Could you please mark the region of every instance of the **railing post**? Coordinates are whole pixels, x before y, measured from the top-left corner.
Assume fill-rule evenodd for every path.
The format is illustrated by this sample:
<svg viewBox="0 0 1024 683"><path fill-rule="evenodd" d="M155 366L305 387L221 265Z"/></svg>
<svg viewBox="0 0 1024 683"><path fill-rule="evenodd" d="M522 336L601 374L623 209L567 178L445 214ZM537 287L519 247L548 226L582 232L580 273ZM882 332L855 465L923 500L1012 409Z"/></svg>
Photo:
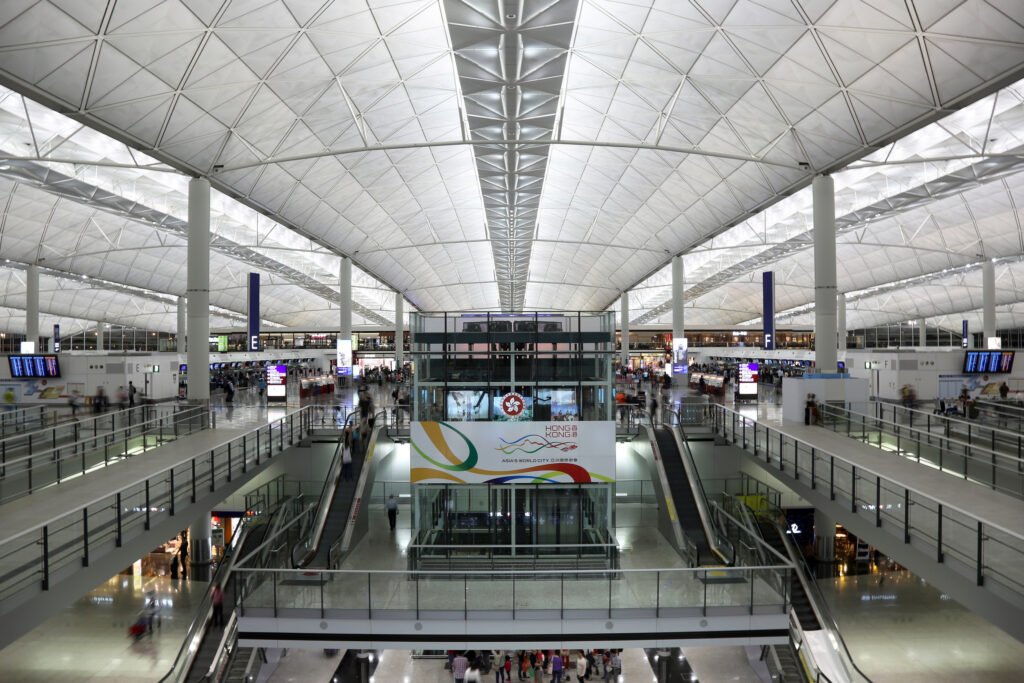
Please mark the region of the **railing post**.
<svg viewBox="0 0 1024 683"><path fill-rule="evenodd" d="M937 562L942 563L944 562L943 543L943 535L942 531L943 523L943 505L939 502L937 510L937 554L936 558Z"/></svg>
<svg viewBox="0 0 1024 683"><path fill-rule="evenodd" d="M881 487L881 477L876 475L876 521L876 527L882 527L881 510L881 501L880 497Z"/></svg>
<svg viewBox="0 0 1024 683"><path fill-rule="evenodd" d="M983 543L984 539L983 530L983 522L979 520L977 523L977 549L976 582L977 586L984 586L983 563Z"/></svg>
<svg viewBox="0 0 1024 683"><path fill-rule="evenodd" d="M88 517L87 505L82 511L83 535L82 534L83 544L83 548L82 567L89 567L89 540Z"/></svg>
<svg viewBox="0 0 1024 683"><path fill-rule="evenodd" d="M909 489L905 488L904 499L904 544L910 544L910 493Z"/></svg>
<svg viewBox="0 0 1024 683"><path fill-rule="evenodd" d="M835 460L834 456L830 455L830 489L829 493L830 497L830 500L835 500L834 480Z"/></svg>
<svg viewBox="0 0 1024 683"><path fill-rule="evenodd" d="M43 561L43 567L42 590L49 590L49 580L50 576L49 567L49 548L48 525L44 525L42 531Z"/></svg>
<svg viewBox="0 0 1024 683"><path fill-rule="evenodd" d="M856 466L851 464L851 512L855 514L857 513L857 479Z"/></svg>
<svg viewBox="0 0 1024 683"><path fill-rule="evenodd" d="M210 454L210 475L211 473L210 490L211 492L215 491L215 451L211 449Z"/></svg>
<svg viewBox="0 0 1024 683"><path fill-rule="evenodd" d="M122 547L122 508L123 510L121 494L119 491L115 497L116 526L115 547Z"/></svg>
<svg viewBox="0 0 1024 683"><path fill-rule="evenodd" d="M196 482L197 477L196 472L196 458L191 459L191 502L195 503L197 499L196 490L197 483Z"/></svg>
<svg viewBox="0 0 1024 683"><path fill-rule="evenodd" d="M232 479L232 443L229 441L227 444L227 480L229 483Z"/></svg>
<svg viewBox="0 0 1024 683"><path fill-rule="evenodd" d="M148 477L145 481L145 523L144 527L146 531L150 530L151 523L150 514L150 490L149 481Z"/></svg>
<svg viewBox="0 0 1024 683"><path fill-rule="evenodd" d="M169 473L171 475L169 476L170 494L169 516L175 516L175 485L174 470L172 466Z"/></svg>
<svg viewBox="0 0 1024 683"><path fill-rule="evenodd" d="M810 455L811 459L811 489L816 491L816 457L815 448L811 446L811 451ZM798 447L796 440L794 440L794 450L796 451Z"/></svg>

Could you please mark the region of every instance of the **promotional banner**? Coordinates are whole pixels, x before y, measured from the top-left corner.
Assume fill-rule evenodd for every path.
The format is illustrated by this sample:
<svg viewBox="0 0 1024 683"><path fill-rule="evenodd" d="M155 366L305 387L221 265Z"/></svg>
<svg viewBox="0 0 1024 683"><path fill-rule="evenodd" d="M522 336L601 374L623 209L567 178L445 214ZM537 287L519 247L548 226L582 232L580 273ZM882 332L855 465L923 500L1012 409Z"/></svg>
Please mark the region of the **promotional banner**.
<svg viewBox="0 0 1024 683"><path fill-rule="evenodd" d="M247 344L247 350L251 352L259 351L260 313L260 275L257 273L248 273L248 280Z"/></svg>
<svg viewBox="0 0 1024 683"><path fill-rule="evenodd" d="M348 377L352 375L352 342L350 339L346 340L339 337L336 343L336 372L338 377Z"/></svg>
<svg viewBox="0 0 1024 683"><path fill-rule="evenodd" d="M774 271L764 271L763 274L763 348L766 350L773 350L776 348L775 341L775 312L774 308L775 294Z"/></svg>
<svg viewBox="0 0 1024 683"><path fill-rule="evenodd" d="M608 483L615 479L615 424L611 421L579 422L413 422L411 426L410 451L410 482L415 483Z"/></svg>
<svg viewBox="0 0 1024 683"><path fill-rule="evenodd" d="M60 328L59 324L53 324L53 347L52 349L54 353L59 353L61 349Z"/></svg>
<svg viewBox="0 0 1024 683"><path fill-rule="evenodd" d="M964 319L962 322L962 338L961 343L963 348L965 349L969 347L969 339L968 320Z"/></svg>
<svg viewBox="0 0 1024 683"><path fill-rule="evenodd" d="M688 373L688 360L687 356L688 344L688 340L684 335L679 338L673 337L672 344L672 352L671 375L682 375Z"/></svg>

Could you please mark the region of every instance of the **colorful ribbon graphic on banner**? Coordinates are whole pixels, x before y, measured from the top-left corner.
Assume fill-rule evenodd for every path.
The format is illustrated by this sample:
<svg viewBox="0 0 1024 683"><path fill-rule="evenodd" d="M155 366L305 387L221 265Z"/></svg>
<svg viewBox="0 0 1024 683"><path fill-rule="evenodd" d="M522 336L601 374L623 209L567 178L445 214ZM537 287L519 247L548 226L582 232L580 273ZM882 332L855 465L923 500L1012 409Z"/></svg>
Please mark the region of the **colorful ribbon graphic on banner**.
<svg viewBox="0 0 1024 683"><path fill-rule="evenodd" d="M569 477L573 483L611 482L612 478L592 473L578 464L566 462L554 462L513 469L494 470L478 467L480 457L477 445L458 429L446 422L421 422L420 425L429 443L417 443L414 436L410 443L414 452L435 467L412 467L411 483L440 480L467 484L457 473L471 473L477 475L491 476L484 483L506 483L518 481L529 483L545 483L564 475ZM500 438L501 444L494 449L505 455L515 454L534 455L545 450L570 451L576 449L577 445L570 441L553 441L539 434L529 434L510 441ZM466 456L462 459L456 455L443 430L458 437L464 445ZM443 460L433 456L429 451L439 454Z"/></svg>

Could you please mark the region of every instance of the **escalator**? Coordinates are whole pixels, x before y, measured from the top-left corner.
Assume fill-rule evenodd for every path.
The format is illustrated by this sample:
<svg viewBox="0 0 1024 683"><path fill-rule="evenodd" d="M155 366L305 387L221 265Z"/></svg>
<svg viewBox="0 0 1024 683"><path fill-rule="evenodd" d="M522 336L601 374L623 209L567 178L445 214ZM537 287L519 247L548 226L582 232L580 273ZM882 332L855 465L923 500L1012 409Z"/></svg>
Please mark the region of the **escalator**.
<svg viewBox="0 0 1024 683"><path fill-rule="evenodd" d="M327 567L330 550L331 546L343 533L349 520L357 490L362 469L366 456L371 451L372 440L363 454L353 454L351 476L346 480L339 475L333 497L331 499L322 532L317 540L316 553L304 563L300 566Z"/></svg>
<svg viewBox="0 0 1024 683"><path fill-rule="evenodd" d="M206 680L206 675L218 652L224 631L224 626L215 626L211 620L207 626L194 657L191 668L185 680L189 683L196 683ZM231 560L246 557L262 544L273 525L273 513L266 522L254 525L246 531L241 546L232 553ZM235 606L237 597L235 576L231 575L223 588L225 623Z"/></svg>
<svg viewBox="0 0 1024 683"><path fill-rule="evenodd" d="M653 431L667 481L683 534L697 547L697 564L719 564L719 558L713 551L709 542L694 492L694 488L687 474L672 427L658 426Z"/></svg>
<svg viewBox="0 0 1024 683"><path fill-rule="evenodd" d="M794 571L790 576L790 594L791 608L798 620L803 631L816 631L822 628L798 574ZM756 524L762 537L768 545L785 558L789 556L785 541L778 526L772 522L758 517Z"/></svg>

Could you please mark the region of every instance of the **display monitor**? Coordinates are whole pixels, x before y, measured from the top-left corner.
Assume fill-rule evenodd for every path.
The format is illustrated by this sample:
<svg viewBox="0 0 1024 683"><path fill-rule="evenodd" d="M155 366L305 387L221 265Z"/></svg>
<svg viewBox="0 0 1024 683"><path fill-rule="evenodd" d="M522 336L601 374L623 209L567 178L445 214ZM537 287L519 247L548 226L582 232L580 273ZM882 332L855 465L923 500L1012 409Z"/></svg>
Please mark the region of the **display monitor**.
<svg viewBox="0 0 1024 683"><path fill-rule="evenodd" d="M1012 373L1015 351L1001 350L977 350L965 352L963 367L963 374L1005 374Z"/></svg>
<svg viewBox="0 0 1024 683"><path fill-rule="evenodd" d="M281 401L286 399L287 393L287 377L288 371L286 365L271 365L266 368L267 396L269 400Z"/></svg>
<svg viewBox="0 0 1024 683"><path fill-rule="evenodd" d="M537 395L533 408L535 419L542 421L576 421L578 417L578 408L575 389L556 389L538 388Z"/></svg>
<svg viewBox="0 0 1024 683"><path fill-rule="evenodd" d="M487 400L487 392L474 390L448 390L446 404L447 412L447 419L453 421L473 421L489 419L488 411L490 406Z"/></svg>
<svg viewBox="0 0 1024 683"><path fill-rule="evenodd" d="M61 376L58 358L56 355L9 355L9 361L11 378L57 378Z"/></svg>

